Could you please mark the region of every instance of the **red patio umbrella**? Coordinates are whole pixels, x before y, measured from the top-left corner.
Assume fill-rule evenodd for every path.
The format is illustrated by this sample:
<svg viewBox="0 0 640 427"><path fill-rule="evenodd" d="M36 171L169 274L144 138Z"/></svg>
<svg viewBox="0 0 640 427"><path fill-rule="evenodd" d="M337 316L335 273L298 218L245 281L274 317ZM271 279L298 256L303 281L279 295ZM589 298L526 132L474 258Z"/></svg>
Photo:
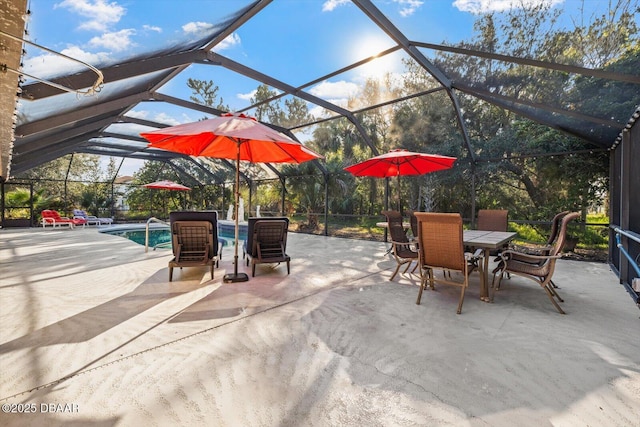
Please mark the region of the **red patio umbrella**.
<svg viewBox="0 0 640 427"><path fill-rule="evenodd" d="M364 176L384 178L394 176L398 176L398 202L400 211L400 176L421 175L437 171L451 168L457 159L452 157L408 151L404 149L396 149L384 154L373 157L364 161L344 168L355 176Z"/></svg>
<svg viewBox="0 0 640 427"><path fill-rule="evenodd" d="M162 189L171 190L186 191L191 190L191 188L168 180L161 180L163 181L158 181L142 185L145 187L152 189Z"/></svg>
<svg viewBox="0 0 640 427"><path fill-rule="evenodd" d="M165 190L176 191L188 191L192 189L185 186L174 182L169 180L162 180L142 185L145 187L151 189ZM163 212L167 211L166 210L166 199L163 198L162 207L163 205ZM182 202L184 206L187 201L183 200Z"/></svg>
<svg viewBox="0 0 640 427"><path fill-rule="evenodd" d="M220 117L161 129L140 134L150 142L149 146L189 155L236 160L235 193L235 208L237 213L239 201L239 179L240 161L272 163L300 163L322 157L300 143L246 115L226 113ZM248 275L238 272L239 217L235 214L235 244L234 273L225 275L224 282L233 282L248 281Z"/></svg>

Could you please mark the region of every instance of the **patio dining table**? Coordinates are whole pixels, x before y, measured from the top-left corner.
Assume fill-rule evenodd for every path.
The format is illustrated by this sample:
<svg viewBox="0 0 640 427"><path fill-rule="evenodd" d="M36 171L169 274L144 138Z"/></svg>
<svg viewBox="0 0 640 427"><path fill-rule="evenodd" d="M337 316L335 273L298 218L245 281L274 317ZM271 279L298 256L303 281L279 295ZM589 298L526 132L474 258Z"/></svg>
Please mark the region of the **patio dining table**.
<svg viewBox="0 0 640 427"><path fill-rule="evenodd" d="M484 301L489 302L493 302L493 295L489 296L488 277L488 269L490 254L490 250L500 248L515 238L517 234L516 232L486 231L484 230L463 230L463 245L483 249L484 253L483 269L483 273L481 277L481 287L480 298Z"/></svg>
<svg viewBox="0 0 640 427"><path fill-rule="evenodd" d="M382 228L388 228L388 222L384 221L380 222L377 222L376 225L377 227ZM410 223L405 221L403 221L403 229L408 230L410 227Z"/></svg>

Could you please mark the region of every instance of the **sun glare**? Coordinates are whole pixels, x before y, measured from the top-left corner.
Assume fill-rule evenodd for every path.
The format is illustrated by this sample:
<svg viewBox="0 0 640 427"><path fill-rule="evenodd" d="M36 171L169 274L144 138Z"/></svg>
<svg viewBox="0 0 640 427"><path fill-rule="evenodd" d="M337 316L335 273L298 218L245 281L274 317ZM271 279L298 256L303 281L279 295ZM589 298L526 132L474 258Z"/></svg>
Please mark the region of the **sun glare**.
<svg viewBox="0 0 640 427"><path fill-rule="evenodd" d="M394 46L392 40L386 37L377 35L364 35L361 37L354 41L352 51L350 56L353 61L354 62L380 54L381 52Z"/></svg>
<svg viewBox="0 0 640 427"><path fill-rule="evenodd" d="M396 63L398 58L396 54L390 54L380 57L377 56L386 50L395 46L395 43L389 38L382 35L370 35L362 35L358 40L354 40L350 54L350 63L354 63L369 58L374 57L376 58L359 67L355 71L364 78L381 78L384 74L397 71L400 67Z"/></svg>

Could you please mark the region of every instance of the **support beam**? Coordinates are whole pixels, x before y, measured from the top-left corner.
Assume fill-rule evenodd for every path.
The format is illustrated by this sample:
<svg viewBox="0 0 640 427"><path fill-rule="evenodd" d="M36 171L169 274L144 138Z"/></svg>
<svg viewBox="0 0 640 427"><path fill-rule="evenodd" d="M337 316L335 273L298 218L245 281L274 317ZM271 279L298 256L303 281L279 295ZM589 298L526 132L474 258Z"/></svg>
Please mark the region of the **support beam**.
<svg viewBox="0 0 640 427"><path fill-rule="evenodd" d="M570 65L549 62L525 58L521 58L464 48L411 41L410 44L420 47L436 50L496 60L505 62L531 66L539 68L547 69L610 80L640 84L640 76L636 75L621 74L604 70L592 69Z"/></svg>
<svg viewBox="0 0 640 427"><path fill-rule="evenodd" d="M165 128L173 125L166 124L144 119L132 117L125 114L120 116L119 119L114 123L125 123L136 124L153 128Z"/></svg>
<svg viewBox="0 0 640 427"><path fill-rule="evenodd" d="M170 69L181 66L188 66L200 57L205 55L200 51L187 51L173 54L141 59L135 58L129 62L106 67L100 70L103 74L105 84L157 71ZM22 87L22 98L30 100L37 100L65 93L63 90L41 82L35 82ZM56 78L51 79L51 82L77 89L81 89L91 87L94 83L97 75L91 70L87 70L73 75Z"/></svg>
<svg viewBox="0 0 640 427"><path fill-rule="evenodd" d="M514 108L514 101L506 101L493 96L486 96L478 92L474 92L473 96L504 109L511 111L518 115L529 119L535 122L540 123L551 128L568 134L589 142L598 148L603 148L603 142L595 139L586 132L580 132L574 129L569 129L554 123L544 121L540 117L522 109Z"/></svg>
<svg viewBox="0 0 640 427"><path fill-rule="evenodd" d="M24 136L28 136L44 132L49 132L55 128L74 124L93 117L97 117L108 114L114 114L113 122L117 121L117 115L124 109L150 98L151 96L148 92L144 91L139 93L112 100L90 107L80 108L64 113L33 122L27 123L16 128L16 135Z"/></svg>
<svg viewBox="0 0 640 427"><path fill-rule="evenodd" d="M219 116L227 112L215 108L189 101L188 101L168 95L161 94L156 92L152 96L153 100L158 101L166 102L175 105L188 109L202 112L208 114Z"/></svg>
<svg viewBox="0 0 640 427"><path fill-rule="evenodd" d="M90 135L97 136L102 128L109 125L113 119L110 116L97 121L78 126L71 127L52 134L40 137L36 135L29 137L18 139L14 145L14 155L19 155L42 150L43 148L85 135Z"/></svg>
<svg viewBox="0 0 640 427"><path fill-rule="evenodd" d="M493 98L504 101L527 106L537 110L540 110L552 113L598 124L618 129L618 132L622 131L624 125L612 120L598 118L593 116L586 115L575 111L553 107L549 105L522 99L518 99L497 93L472 87L458 82L453 82L453 88L465 93L478 97L482 96L485 99Z"/></svg>

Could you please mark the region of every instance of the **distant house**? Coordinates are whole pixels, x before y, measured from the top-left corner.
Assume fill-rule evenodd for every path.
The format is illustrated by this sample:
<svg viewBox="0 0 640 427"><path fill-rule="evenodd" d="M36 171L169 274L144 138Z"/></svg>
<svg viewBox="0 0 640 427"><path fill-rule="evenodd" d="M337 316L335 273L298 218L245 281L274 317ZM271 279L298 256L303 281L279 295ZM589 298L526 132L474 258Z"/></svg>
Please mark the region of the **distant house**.
<svg viewBox="0 0 640 427"><path fill-rule="evenodd" d="M118 176L114 181L115 204L116 210L121 210L125 211L130 209L127 202L127 195L129 190L134 179L132 176Z"/></svg>

